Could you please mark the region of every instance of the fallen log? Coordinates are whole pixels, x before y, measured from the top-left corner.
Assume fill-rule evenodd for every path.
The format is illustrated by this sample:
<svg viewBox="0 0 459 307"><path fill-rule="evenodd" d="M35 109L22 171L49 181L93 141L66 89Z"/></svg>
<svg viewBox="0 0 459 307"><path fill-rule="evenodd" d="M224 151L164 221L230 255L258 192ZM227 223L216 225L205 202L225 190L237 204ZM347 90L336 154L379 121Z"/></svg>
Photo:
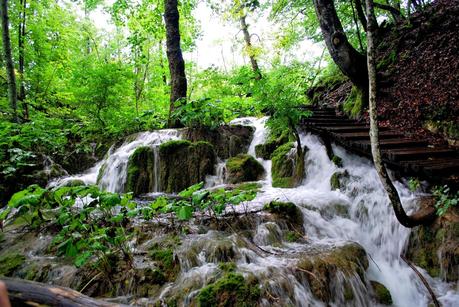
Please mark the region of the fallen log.
<svg viewBox="0 0 459 307"><path fill-rule="evenodd" d="M84 306L107 307L121 307L126 305L111 303L89 297L77 291L68 288L19 279L2 277L0 280L5 283L12 306L35 306L39 305L52 306L79 307Z"/></svg>

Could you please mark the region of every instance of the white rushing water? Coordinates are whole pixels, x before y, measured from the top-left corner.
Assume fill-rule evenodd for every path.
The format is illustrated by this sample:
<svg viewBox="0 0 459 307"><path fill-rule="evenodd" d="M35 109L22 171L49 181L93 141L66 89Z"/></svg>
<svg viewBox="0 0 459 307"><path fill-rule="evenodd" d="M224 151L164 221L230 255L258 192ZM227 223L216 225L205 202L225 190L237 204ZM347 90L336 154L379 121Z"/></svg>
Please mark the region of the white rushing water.
<svg viewBox="0 0 459 307"><path fill-rule="evenodd" d="M260 280L264 280L272 296L284 298L281 304L299 306L325 306L312 295L307 283L297 279L291 269L294 260L289 255L322 246L340 246L351 241L359 243L369 255L369 267L366 273L366 279L379 281L390 290L395 306L428 306L430 296L412 269L400 259L400 255L407 243L411 231L398 223L372 163L367 159L350 154L342 148L333 146L334 153L342 158L343 167L339 168L328 158L325 148L318 137L310 134L301 134L301 144L309 149L305 157L305 175L302 184L295 188L272 188L271 161L257 159L266 169L266 177L260 181L261 191L256 198L244 206L256 209L273 200L294 202L303 214L306 243L289 243L273 244L273 240L282 241L278 224L270 222L258 224L253 241L270 254L257 253L252 249L235 243L239 241L235 235L223 237L217 232L188 236L182 245L182 252L179 256L182 272L175 284L168 284L161 292L160 298L181 290L189 284L204 286L214 278L220 258L212 256L221 244L230 244L237 255L237 269L246 275L253 274ZM155 151L155 175L159 178L158 146L163 142L180 138L179 130L163 130L138 134L133 140L127 141L118 148L110 150L105 159L82 175L62 179L54 185L77 178L88 184L96 184L98 173L102 174L98 184L101 188L114 192L123 192L129 156L140 146L152 146ZM351 284L355 297L351 303L345 302L343 294L330 305L335 306L374 306L373 302L360 278L339 275L334 283L343 285L345 279ZM443 306L459 306L459 291L454 286L429 277L426 272L419 268L436 292ZM255 156L255 146L265 142L269 132L265 126L268 117L258 118L239 118L231 123L249 125L255 128L254 136L248 150L248 154ZM406 211L410 212L416 209L416 196L400 183L395 182ZM206 177L206 187L224 185L226 176L225 161L218 161L215 175ZM342 190L331 190L330 178L337 171L348 171L349 179ZM197 293L197 289L189 294L187 300L191 300ZM337 206L344 209L344 213L337 212ZM190 261L190 251L197 251ZM263 301L262 305L269 306L271 302ZM156 185L154 193L160 191L160 187Z"/></svg>
<svg viewBox="0 0 459 307"><path fill-rule="evenodd" d="M181 131L176 129L165 129L149 132L145 132L129 137L122 145L117 148L110 148L104 159L84 173L79 175L61 178L50 183L49 186L56 186L63 185L68 182L74 180L80 180L87 184L97 184L102 189L111 192L124 192L124 187L127 177L127 165L130 157L136 149L142 146L148 146L153 148L154 154L154 170L155 178L159 178L160 161L159 160L159 145L168 141L181 139ZM150 192L160 192L159 180L155 180L155 190Z"/></svg>
<svg viewBox="0 0 459 307"><path fill-rule="evenodd" d="M331 191L330 177L340 169L328 158L325 147L319 138L310 134L302 134L301 139L303 145L307 146L309 150L305 158L306 172L304 182L298 188L272 188L270 179L262 181L262 192L248 205L252 207L260 206L273 200L290 201L301 207L304 217L304 225L308 239L317 244L338 244L350 241L357 242L362 245L371 259L367 275L369 279L379 281L389 289L395 306L427 306L430 300L430 296L418 277L400 257L409 237L410 230L400 225L396 219L391 206L374 167L369 160L351 154L339 147L333 146L334 153L343 159L342 170L346 170L351 177L342 191ZM418 268L434 287L440 301L445 306L459 306L459 289L453 289L454 285L446 284L437 279L430 278L424 270ZM248 153L254 155L255 146L264 142L268 133L264 125L266 118L252 120L252 125L256 128L255 135ZM416 209L416 196L400 183L396 181L396 187L408 213ZM270 263L271 259L256 257L254 262L249 265L250 270L260 269L266 271L266 267L275 267L279 265L279 259ZM317 212L337 204L344 205L349 212L345 215L324 215ZM305 295L308 291L296 285L297 295ZM368 306L369 302L362 300L362 306ZM266 232L265 225L259 230ZM266 161L261 162L267 167Z"/></svg>

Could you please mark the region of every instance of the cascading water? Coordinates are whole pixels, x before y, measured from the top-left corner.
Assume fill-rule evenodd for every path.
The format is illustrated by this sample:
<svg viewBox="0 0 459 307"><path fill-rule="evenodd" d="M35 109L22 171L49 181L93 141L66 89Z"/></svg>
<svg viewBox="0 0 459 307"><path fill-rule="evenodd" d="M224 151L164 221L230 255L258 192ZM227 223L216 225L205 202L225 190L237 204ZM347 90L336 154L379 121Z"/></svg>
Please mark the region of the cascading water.
<svg viewBox="0 0 459 307"><path fill-rule="evenodd" d="M136 149L142 146L148 146L153 148L154 156L154 170L155 178L159 178L160 161L159 160L159 145L170 140L176 140L181 138L181 131L176 129L166 129L149 132L138 133L134 138L128 138L119 148L110 148L103 160L99 162L85 173L80 175L62 178L50 183L49 186L53 186L62 185L71 180L80 180L87 184L98 184L101 189L111 192L124 192L124 186L126 182L127 174L127 167L129 159ZM154 192L160 192L159 180L155 180Z"/></svg>
<svg viewBox="0 0 459 307"><path fill-rule="evenodd" d="M280 231L276 223L268 222L259 224L253 238L254 242L268 253L258 253L255 249L240 243L236 235L223 239L211 232L188 239L178 254L183 272L177 281L163 290L161 298L198 279L201 287L215 276L218 261L209 256L214 254L213 250L226 240L234 252L238 271L246 275L254 274L264 285L272 296L279 298L279 305L310 306L325 306L313 296L307 282L300 280L292 273L291 266L296 261L289 256L312 249L327 246L340 246L351 241L359 243L366 251L371 261L366 272L366 281L375 280L385 285L390 291L395 306L427 306L430 300L430 295L411 268L401 260L400 255L408 240L410 230L400 225L396 219L375 169L370 161L350 154L340 147L334 146L333 151L343 160L343 167L339 168L328 158L325 148L318 137L310 134L302 134L301 141L309 150L305 157L306 173L302 185L296 188L272 188L269 174L261 183L261 191L256 198L240 210L255 210L274 200L294 202L303 214L305 234L307 238L307 244L282 242ZM331 306L374 306L374 302L371 298L365 285L358 276L346 276L338 274L335 283L337 289L342 289L345 282L351 285L355 297L351 303L344 301L344 293L338 291ZM429 277L422 269L418 268L426 276L443 306L453 306L459 302L459 292L451 285ZM255 146L264 142L268 133L265 124L267 119L245 118L235 122L254 126L256 130L248 153L255 156ZM395 182L406 210L410 212L416 208L416 196L400 183ZM345 170L349 173L349 180L342 190L331 190L330 179L335 172ZM259 160L270 175L270 161ZM189 293L186 301L191 301L198 291ZM190 259L190 250L197 250L196 254ZM263 299L262 304L266 306L273 304Z"/></svg>
<svg viewBox="0 0 459 307"><path fill-rule="evenodd" d="M301 143L309 149L305 157L305 175L302 184L296 188L272 188L271 161L256 159L266 168L266 177L260 182L261 190L253 201L239 207L240 211L255 211L273 200L293 202L302 211L303 225L306 240L294 243L286 242L276 221L256 221L251 243L235 232L229 236L226 232L212 231L203 234L195 233L184 237L180 248L175 251L180 262L181 272L176 281L165 285L158 296L146 300L146 304L155 303L181 292L185 289L192 289L183 300L185 305L195 299L202 287L215 280L219 262L232 261L237 265L237 271L247 276L254 275L272 297L277 298L278 305L309 306L326 306L313 295L308 282L298 277L294 270L299 255L313 251L342 246L354 242L360 244L368 254L370 261L363 281L357 276L346 276L338 272L333 281L335 291L330 306L374 306L374 301L368 291L367 284L370 279L384 284L390 291L395 306L428 306L430 296L414 272L399 258L411 232L397 222L374 167L369 160L350 154L340 147L333 146L334 153L342 158L343 166L338 168L328 157L325 148L318 137L310 134L301 134ZM153 146L155 155L155 176L159 178L158 147L162 142L180 138L180 130L163 130L139 134L134 140L127 141L117 149L111 148L105 159L83 175L65 178L64 180L78 179L90 184L99 181L99 185L109 191L122 191L126 178L126 170L129 157L138 146ZM264 143L268 135L268 130L265 125L268 118L239 118L231 123L254 126L255 132L247 153L255 156L255 146ZM443 306L455 306L459 301L459 291L451 285L430 277L420 268L434 289ZM223 186L225 181L225 161L219 161L216 167L216 175L206 177L206 187ZM395 183L406 210L411 211L416 208L416 196L400 183ZM330 178L337 171L348 171L348 182L339 190L331 190ZM354 297L350 303L344 299L343 284L351 286ZM272 302L265 298L260 303L264 306L271 306ZM156 185L154 190L159 191L160 187Z"/></svg>

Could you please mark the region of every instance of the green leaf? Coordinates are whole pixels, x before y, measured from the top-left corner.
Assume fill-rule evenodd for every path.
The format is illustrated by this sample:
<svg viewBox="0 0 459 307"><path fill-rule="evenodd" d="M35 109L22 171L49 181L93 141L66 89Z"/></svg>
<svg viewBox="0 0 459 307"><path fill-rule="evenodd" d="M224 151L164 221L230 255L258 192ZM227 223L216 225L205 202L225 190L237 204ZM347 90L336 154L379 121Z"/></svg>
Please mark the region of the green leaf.
<svg viewBox="0 0 459 307"><path fill-rule="evenodd" d="M79 268L80 267L87 263L90 258L92 255L90 251L85 251L77 256L74 262L75 266Z"/></svg>
<svg viewBox="0 0 459 307"><path fill-rule="evenodd" d="M177 215L180 220L188 220L192 217L193 213L193 208L189 206L181 206L178 211Z"/></svg>

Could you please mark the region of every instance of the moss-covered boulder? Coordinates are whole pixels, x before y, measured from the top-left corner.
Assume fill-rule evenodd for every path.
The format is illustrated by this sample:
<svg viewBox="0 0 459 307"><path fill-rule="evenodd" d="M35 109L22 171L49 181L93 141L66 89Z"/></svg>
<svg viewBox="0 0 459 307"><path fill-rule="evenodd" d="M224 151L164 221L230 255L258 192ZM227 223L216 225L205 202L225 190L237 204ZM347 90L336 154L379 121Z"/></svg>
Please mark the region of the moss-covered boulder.
<svg viewBox="0 0 459 307"><path fill-rule="evenodd" d="M247 152L254 133L254 128L249 126L237 125L222 125L216 129L200 128L191 128L186 131L184 135L184 138L192 142L205 141L212 144L218 157L222 159L227 159L236 155Z"/></svg>
<svg viewBox="0 0 459 307"><path fill-rule="evenodd" d="M275 215L276 220L281 219L285 219L294 225L301 229L303 224L303 215L301 211L295 204L291 202L286 202L272 201L269 203L264 205L263 209Z"/></svg>
<svg viewBox="0 0 459 307"><path fill-rule="evenodd" d="M228 178L228 182L233 184L242 182L251 181L255 181L260 180L263 176L265 172L263 167L256 159L251 156L247 154L240 154L235 157L229 158L226 164Z"/></svg>
<svg viewBox="0 0 459 307"><path fill-rule="evenodd" d="M271 137L265 144L260 144L255 147L255 152L257 157L262 159L267 160L271 159L271 156L274 151L280 146L288 142L289 140L288 134L289 133L285 132L279 136L275 137Z"/></svg>
<svg viewBox="0 0 459 307"><path fill-rule="evenodd" d="M334 248L328 251L323 251L316 254L305 254L299 259L297 265L300 278L306 278L310 286L311 291L314 296L324 302L330 302L336 295L336 290L333 286L333 282L337 279L338 272L348 278L359 276L362 281L364 281L364 274L369 265L366 253L364 249L356 243L352 243L343 246ZM346 297L351 298L350 293L347 293Z"/></svg>
<svg viewBox="0 0 459 307"><path fill-rule="evenodd" d="M378 303L385 305L392 305L393 301L392 302L392 297L389 290L382 284L376 281L370 281L372 287L374 291L375 298Z"/></svg>
<svg viewBox="0 0 459 307"><path fill-rule="evenodd" d="M330 181L330 185L332 190L344 190L345 186L349 180L349 173L346 171L337 171L331 176Z"/></svg>
<svg viewBox="0 0 459 307"><path fill-rule="evenodd" d="M294 143L290 142L277 148L271 155L272 163L272 167L271 171L272 175L272 183L273 187L290 188L298 186L301 182L304 176L305 169L304 158L307 150L306 147L298 154L297 150L294 150Z"/></svg>
<svg viewBox="0 0 459 307"><path fill-rule="evenodd" d="M214 168L217 158L213 145L207 142L201 141L194 143L184 140L175 140L161 144L159 148L160 166L160 189L165 192L170 193L181 191L190 186L205 180L205 176L214 173Z"/></svg>
<svg viewBox="0 0 459 307"><path fill-rule="evenodd" d="M10 252L12 253L6 253L0 256L0 276L10 276L24 264L25 260L25 256L21 254L14 252Z"/></svg>
<svg viewBox="0 0 459 307"><path fill-rule="evenodd" d="M255 278L251 278L250 280L246 279L240 274L231 272L225 274L215 282L201 289L197 297L198 306L257 306L260 295L260 288Z"/></svg>
<svg viewBox="0 0 459 307"><path fill-rule="evenodd" d="M135 196L153 191L156 183L155 172L154 173L155 163L154 152L153 148L147 146L143 146L137 148L129 158L127 169L127 179L125 187L125 192L133 192Z"/></svg>
<svg viewBox="0 0 459 307"><path fill-rule="evenodd" d="M409 242L405 252L407 258L420 267L424 269L433 277L439 277L449 282L457 282L459 279L459 208L453 207L443 216L436 219L434 223L430 225L424 225L414 228L410 235ZM436 200L428 198L421 201L421 207L432 205Z"/></svg>

